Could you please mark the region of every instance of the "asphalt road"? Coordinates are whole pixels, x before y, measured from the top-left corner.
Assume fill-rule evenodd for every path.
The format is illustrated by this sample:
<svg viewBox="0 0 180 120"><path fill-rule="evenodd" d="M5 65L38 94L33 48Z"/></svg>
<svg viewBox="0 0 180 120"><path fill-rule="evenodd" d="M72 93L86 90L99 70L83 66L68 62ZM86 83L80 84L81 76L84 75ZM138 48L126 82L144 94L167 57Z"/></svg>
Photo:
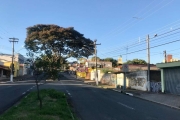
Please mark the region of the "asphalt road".
<svg viewBox="0 0 180 120"><path fill-rule="evenodd" d="M82 82L73 78L67 74L63 74L67 77L60 81L56 82L48 82L45 84L40 86L41 89L45 89L52 88L66 93L76 113L81 120L180 120L180 110L175 109L171 108L144 100L113 91L105 89L97 88L96 87L85 84ZM22 83L18 82L20 83L6 84L0 84L0 113L12 105L16 102L22 97L24 96L30 91L34 89L35 91L35 83L31 83L31 82L26 83L22 82Z"/></svg>
<svg viewBox="0 0 180 120"><path fill-rule="evenodd" d="M43 89L44 88L53 88L64 92L68 95L79 118L83 120L180 120L180 110L175 109L164 106L159 104L153 103L148 101L133 97L120 93L110 90L98 88L85 84L80 81L76 80L68 75L69 74L64 74L67 79L62 80L59 82L54 82L48 83L40 87Z"/></svg>
<svg viewBox="0 0 180 120"><path fill-rule="evenodd" d="M29 81L25 82L21 81L23 82L11 83L1 83L0 86L0 114L4 112L7 109L16 103L24 96L30 91L34 89L35 85L34 81L32 82Z"/></svg>

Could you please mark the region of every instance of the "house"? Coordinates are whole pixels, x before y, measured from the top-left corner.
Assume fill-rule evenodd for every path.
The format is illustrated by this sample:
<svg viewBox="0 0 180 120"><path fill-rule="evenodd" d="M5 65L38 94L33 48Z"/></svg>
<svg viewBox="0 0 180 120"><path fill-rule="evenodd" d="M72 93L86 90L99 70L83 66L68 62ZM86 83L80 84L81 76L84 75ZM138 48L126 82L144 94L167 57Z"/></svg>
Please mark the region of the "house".
<svg viewBox="0 0 180 120"><path fill-rule="evenodd" d="M2 62L0 62L0 78L4 78L8 76L6 75L10 75L10 69L11 68L4 66Z"/></svg>
<svg viewBox="0 0 180 120"><path fill-rule="evenodd" d="M112 68L112 62L102 61L97 61L97 67L100 68ZM86 67L91 67L89 68L94 67L96 66L96 62L94 61L88 61L84 64L86 64Z"/></svg>
<svg viewBox="0 0 180 120"><path fill-rule="evenodd" d="M146 64L128 64L128 67L129 71L136 71L143 70L147 70L148 68ZM150 64L150 70L159 70L159 69L156 65L152 64ZM123 66L122 68L123 65L124 64L120 65L116 68L113 69L116 71L122 71Z"/></svg>
<svg viewBox="0 0 180 120"><path fill-rule="evenodd" d="M23 55L19 54L15 54L14 57L14 77L25 75L27 73L26 70L26 65L24 64L26 61L26 59ZM9 73L11 69L12 59L12 55L10 54L0 54L0 62L3 63L3 67L4 66L9 69L6 69L7 72L3 71L5 72L3 74L7 73L6 76L9 76Z"/></svg>
<svg viewBox="0 0 180 120"><path fill-rule="evenodd" d="M148 74L147 69L147 65L142 64L129 64L128 67L128 72L125 73L123 70L123 65L118 66L118 68L114 70L114 72L109 73L111 74L106 74L102 76L101 82L104 84L107 84L119 86L124 86L125 75L126 73L126 87L129 88L138 90L147 91L157 92L161 91L161 76L159 68L155 67L157 66L152 64L150 66L150 81L147 81Z"/></svg>
<svg viewBox="0 0 180 120"><path fill-rule="evenodd" d="M156 64L157 67L161 69L161 76L162 92L165 93L169 93L173 94L180 95L180 61L176 61L178 62L174 62L160 63Z"/></svg>

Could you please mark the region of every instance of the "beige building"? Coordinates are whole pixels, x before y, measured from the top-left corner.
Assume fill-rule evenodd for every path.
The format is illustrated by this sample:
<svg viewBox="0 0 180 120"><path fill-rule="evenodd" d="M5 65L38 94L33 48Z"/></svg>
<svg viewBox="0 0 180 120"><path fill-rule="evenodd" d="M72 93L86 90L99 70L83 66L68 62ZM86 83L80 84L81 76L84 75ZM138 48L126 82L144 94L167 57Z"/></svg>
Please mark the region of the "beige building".
<svg viewBox="0 0 180 120"><path fill-rule="evenodd" d="M25 64L24 64L26 60L26 59L23 55L19 54L15 54L14 59L14 68L15 66L14 71L14 77L21 76L27 74L27 68ZM8 77L10 75L11 67L10 68L12 61L12 55L10 54L0 54L0 63L3 67L4 65L4 68L1 67L0 71L1 75L1 77Z"/></svg>

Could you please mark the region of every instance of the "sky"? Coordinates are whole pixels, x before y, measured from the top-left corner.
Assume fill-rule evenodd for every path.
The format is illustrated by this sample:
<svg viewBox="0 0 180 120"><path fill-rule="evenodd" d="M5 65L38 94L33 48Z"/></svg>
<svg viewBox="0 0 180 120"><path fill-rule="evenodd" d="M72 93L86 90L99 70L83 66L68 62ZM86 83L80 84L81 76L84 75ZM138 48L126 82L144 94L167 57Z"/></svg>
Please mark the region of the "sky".
<svg viewBox="0 0 180 120"><path fill-rule="evenodd" d="M1 0L0 9L0 53L12 54L12 45L8 39L14 37L19 39L19 42L15 44L15 53L21 53L22 55L26 55L26 50L23 48L26 37L26 28L38 24L54 24L58 25L62 27L72 27L76 30L83 34L86 38L90 38L92 40L97 40L97 42L102 44L97 46L98 55L101 59L105 58L110 57L117 59L122 56L123 61L135 59L142 59L147 60L147 35L149 35L150 47L150 62L154 64L162 62L164 58L163 52L165 49L167 54L172 54L173 58L180 59L180 40L180 13L180 0L13 0ZM77 60L73 58L68 59L71 61Z"/></svg>

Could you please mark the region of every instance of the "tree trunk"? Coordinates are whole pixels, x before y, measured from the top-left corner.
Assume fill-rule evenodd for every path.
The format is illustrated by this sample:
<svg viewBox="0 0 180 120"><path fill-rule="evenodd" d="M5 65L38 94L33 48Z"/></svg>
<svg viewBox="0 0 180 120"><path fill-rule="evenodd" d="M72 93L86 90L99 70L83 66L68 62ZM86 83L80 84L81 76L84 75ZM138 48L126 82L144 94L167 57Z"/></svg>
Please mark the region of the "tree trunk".
<svg viewBox="0 0 180 120"><path fill-rule="evenodd" d="M42 107L42 100L40 96L40 94L38 82L38 81L36 76L36 80L37 92L37 97L39 101L40 106L40 110Z"/></svg>

